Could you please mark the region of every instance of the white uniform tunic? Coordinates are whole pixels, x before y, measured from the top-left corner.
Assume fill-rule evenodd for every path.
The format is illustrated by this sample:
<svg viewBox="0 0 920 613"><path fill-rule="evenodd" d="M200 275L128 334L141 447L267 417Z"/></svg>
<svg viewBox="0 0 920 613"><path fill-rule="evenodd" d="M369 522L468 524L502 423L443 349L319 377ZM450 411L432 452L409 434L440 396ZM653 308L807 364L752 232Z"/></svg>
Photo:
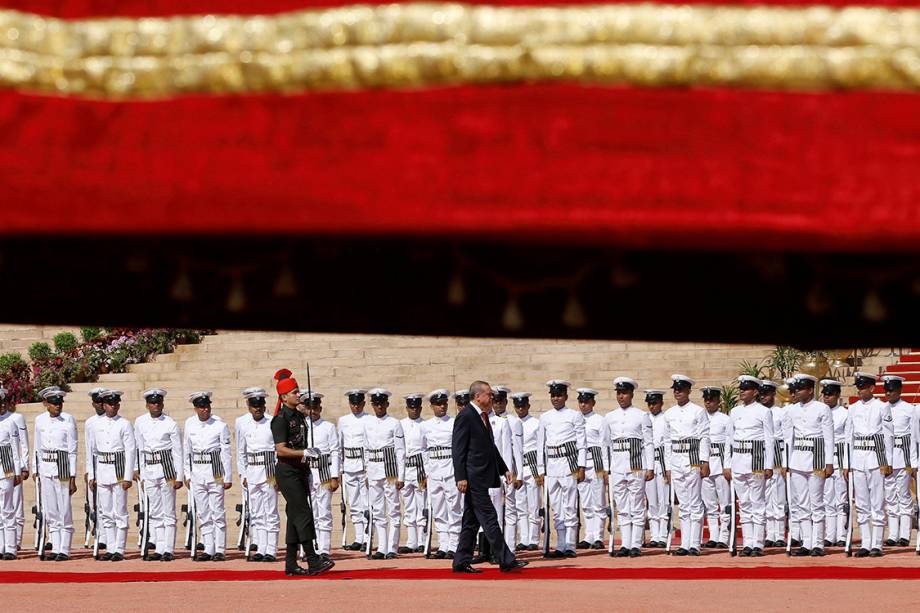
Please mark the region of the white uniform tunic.
<svg viewBox="0 0 920 613"><path fill-rule="evenodd" d="M702 478L701 487L701 496L705 510L709 533L709 541L727 544L729 533L729 515L726 511L730 504L730 486L723 473L723 468L729 467L724 461L730 454L730 439L726 439L730 426L730 419L728 415L718 410L713 412L707 412L710 425L710 476Z"/></svg>
<svg viewBox="0 0 920 613"><path fill-rule="evenodd" d="M237 444L237 466L241 482L249 497L250 527L251 541L256 547L256 552L263 555L276 556L278 537L280 530L280 518L278 510L278 491L275 476L275 466L277 461L274 441L271 430L271 418L264 415L260 421L255 421L252 414L248 413L239 417L235 422L235 429Z"/></svg>
<svg viewBox="0 0 920 613"><path fill-rule="evenodd" d="M447 415L441 418L434 417L424 422L422 440L425 450L425 465L428 481L427 488L431 503L434 525L438 538L438 550L446 552L455 552L458 543L462 516L462 497L457 489L454 475L452 459L452 437L454 418Z"/></svg>
<svg viewBox="0 0 920 613"><path fill-rule="evenodd" d="M725 434L726 444L726 464L731 470L731 475L740 510L744 548L763 549L765 518L765 479L764 470L773 468L774 443L773 420L770 409L757 402L746 405L738 405L732 409ZM734 500L729 503L730 510L734 511Z"/></svg>
<svg viewBox="0 0 920 613"><path fill-rule="evenodd" d="M894 541L910 539L913 504L910 488L912 478L911 471L918 466L918 418L916 406L899 399L897 403L888 405L892 418L894 442L892 457L892 473L884 478L889 534L888 538Z"/></svg>
<svg viewBox="0 0 920 613"><path fill-rule="evenodd" d="M704 512L701 496L701 478L700 463L708 462L710 454L709 429L709 421L706 411L696 403L688 402L683 405L676 405L665 411L665 455L666 465L671 474L671 482L676 498L680 501L679 512L681 524L681 548L687 550L692 549L699 550L702 532L702 523Z"/></svg>
<svg viewBox="0 0 920 613"><path fill-rule="evenodd" d="M525 488L515 489L515 484L502 481L505 492L505 507L504 528L506 544L513 551L517 543L523 542L518 533L518 526L522 518L526 518L527 503ZM515 475L515 480L523 481L525 468L523 462L523 425L520 419L508 410L500 417L506 420L510 431L511 439L513 464L508 464L508 468Z"/></svg>
<svg viewBox="0 0 920 613"><path fill-rule="evenodd" d="M63 412L58 417L52 418L47 412L37 415L34 422L34 452L32 456L32 472L39 474L43 507L43 511L52 541L52 553L69 555L73 532L72 512L69 488L71 478L76 474L77 452L78 441L76 423L70 414Z"/></svg>
<svg viewBox="0 0 920 613"><path fill-rule="evenodd" d="M354 534L353 543L363 544L366 539L367 523L366 518L368 494L363 452L364 436L364 422L371 418L363 411L357 415L350 413L339 418L337 428L342 458L341 464L342 468L341 479L342 494L346 502Z"/></svg>
<svg viewBox="0 0 920 613"><path fill-rule="evenodd" d="M518 528L520 535L520 543L528 547L535 547L539 540L540 526L541 522L540 513L541 506L540 487L536 481L535 475L542 475L544 471L542 451L538 451L538 433L540 422L538 418L529 414L520 420L522 428L522 438L523 468L520 476L523 480L523 485L518 494L518 500L523 502L518 517Z"/></svg>
<svg viewBox="0 0 920 613"><path fill-rule="evenodd" d="M884 482L879 467L883 465L891 466L893 459L893 421L888 404L874 398L866 402L859 400L849 407L846 429L846 439L849 445L851 466L858 523L862 537L861 548L881 550L885 523L884 502Z"/></svg>
<svg viewBox="0 0 920 613"><path fill-rule="evenodd" d="M154 420L149 413L136 418L134 425L134 431L138 455L140 478L149 503L148 511L151 542L155 544L157 554L172 553L174 549L177 519L176 514L176 495L175 482L184 482L184 471L181 436L178 424L170 417L164 414Z"/></svg>
<svg viewBox="0 0 920 613"><path fill-rule="evenodd" d="M642 547L644 533L645 507L645 478L648 470L654 470L654 451L652 426L650 414L633 406L625 408L617 408L607 413L604 420L608 431L610 463L609 485L616 510L621 539L621 549L633 549Z"/></svg>
<svg viewBox="0 0 920 613"><path fill-rule="evenodd" d="M332 501L332 493L329 482L324 484L323 480L338 479L340 472L340 460L339 437L335 427L331 422L326 421L321 418L313 423L312 445L319 449L320 458L316 459L311 458L307 461L311 469L311 498L317 537L317 552L329 554L331 549L331 537L333 526ZM322 474L319 468L325 464Z"/></svg>
<svg viewBox="0 0 920 613"><path fill-rule="evenodd" d="M649 415L652 425L653 446L654 452L653 461L654 479L645 482L645 489L648 507L650 534L650 543L664 543L667 539L667 526L668 508L670 504L668 485L665 478L666 469L665 464L665 419L664 414L661 410L657 415Z"/></svg>
<svg viewBox="0 0 920 613"><path fill-rule="evenodd" d="M128 526L127 493L122 484L131 483L136 461L136 444L133 428L129 420L119 415L112 417L102 415L87 430L89 452L86 469L90 480L95 479L97 492L97 509L100 530L105 535L109 553L125 553Z"/></svg>
<svg viewBox="0 0 920 613"><path fill-rule="evenodd" d="M557 533L557 551L574 551L578 519L577 514L577 483L573 473L586 465L586 452L585 421L581 413L567 407L563 407L557 410L552 409L541 415L538 433L538 448L543 451L546 478L545 483Z"/></svg>
<svg viewBox="0 0 920 613"><path fill-rule="evenodd" d="M368 504L378 538L378 552L384 554L397 553L400 530L400 508L397 483L405 480L405 448L404 435L400 421L388 415L381 418L372 415L361 421L365 423L363 445L368 487Z"/></svg>
<svg viewBox="0 0 920 613"><path fill-rule="evenodd" d="M834 430L834 474L825 480L824 491L825 517L825 541L834 544L845 541L846 535L846 525L847 517L845 511L847 504L847 484L842 474L847 456L847 449L845 439L845 432L847 416L847 409L841 405L831 408L831 414Z"/></svg>
<svg viewBox="0 0 920 613"><path fill-rule="evenodd" d="M186 476L190 481L195 501L197 518L204 547L204 553L212 556L217 553L224 554L226 546L226 515L224 503L224 484L232 484L232 473L229 429L226 423L218 417L212 414L207 421L201 421L196 414L186 420L184 430L183 448L185 455L185 466Z"/></svg>
<svg viewBox="0 0 920 613"><path fill-rule="evenodd" d="M407 534L407 547L413 550L417 549L424 542L425 524L424 513L426 506L426 498L425 484L419 481L419 464L424 479L425 464L422 451L424 446L423 441L423 419L412 420L407 417L400 420L405 439L406 456L405 479L404 486L400 492L404 508L404 518Z"/></svg>
<svg viewBox="0 0 920 613"><path fill-rule="evenodd" d="M608 471L610 439L607 419L592 410L589 414L584 414L587 451L586 456L585 480L577 485L580 502L585 524L585 536L584 541L590 545L604 540L604 523L608 504L605 485L605 481Z"/></svg>
<svg viewBox="0 0 920 613"><path fill-rule="evenodd" d="M28 471L31 462L29 434L25 419L20 413L7 413L13 421L17 424L19 431L20 461L24 475ZM23 490L25 482L13 488L13 498L15 509L15 518L17 534L17 546L21 546L23 530L25 522L25 518L23 500Z"/></svg>
<svg viewBox="0 0 920 613"><path fill-rule="evenodd" d="M792 498L790 506L793 515L798 522L803 546L807 549L822 548L824 537L824 471L827 464L832 465L834 449L833 422L829 407L821 402L812 400L804 404L796 403L788 408L783 418L783 434L789 465L790 490Z"/></svg>
<svg viewBox="0 0 920 613"><path fill-rule="evenodd" d="M21 476L22 469L18 426L9 413L0 415L0 555L5 554L17 555L17 544L16 509L13 496L14 488L14 479Z"/></svg>

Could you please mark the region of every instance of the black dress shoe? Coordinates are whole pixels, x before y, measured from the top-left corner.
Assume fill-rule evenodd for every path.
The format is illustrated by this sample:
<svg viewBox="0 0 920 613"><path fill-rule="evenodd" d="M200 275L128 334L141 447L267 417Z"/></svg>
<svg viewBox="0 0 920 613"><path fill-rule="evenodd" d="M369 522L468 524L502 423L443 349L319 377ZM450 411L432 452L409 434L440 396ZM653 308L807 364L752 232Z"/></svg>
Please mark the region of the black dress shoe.
<svg viewBox="0 0 920 613"><path fill-rule="evenodd" d="M409 554L413 552L414 551L410 548L406 546L400 546L397 550L399 554Z"/></svg>
<svg viewBox="0 0 920 613"><path fill-rule="evenodd" d="M514 570L522 568L528 565L530 563L525 560L514 560L511 564L507 565L500 565L499 572L510 572Z"/></svg>
<svg viewBox="0 0 920 613"><path fill-rule="evenodd" d="M226 558L224 553L215 553L212 557L212 561L215 562L222 562L226 561Z"/></svg>
<svg viewBox="0 0 920 613"><path fill-rule="evenodd" d="M378 551L373 554L372 553L371 559L374 560L384 560L386 557L382 552Z"/></svg>
<svg viewBox="0 0 920 613"><path fill-rule="evenodd" d="M744 547L739 553L738 555L741 557L751 557L753 552L752 548L748 547Z"/></svg>
<svg viewBox="0 0 920 613"><path fill-rule="evenodd" d="M320 553L322 554L318 554L322 559L327 560L331 560L331 558L330 554L326 553Z"/></svg>
<svg viewBox="0 0 920 613"><path fill-rule="evenodd" d="M811 555L811 550L804 547L800 547L791 553L796 557L806 557Z"/></svg>
<svg viewBox="0 0 920 613"><path fill-rule="evenodd" d="M449 550L446 555L447 559L449 559L453 560L455 557L455 552Z"/></svg>
<svg viewBox="0 0 920 613"><path fill-rule="evenodd" d="M154 552L147 555L147 561L158 561L162 560L162 554L161 554Z"/></svg>
<svg viewBox="0 0 920 613"><path fill-rule="evenodd" d="M825 539L823 543L825 548L828 547L832 546L833 544L830 540L826 539Z"/></svg>
<svg viewBox="0 0 920 613"><path fill-rule="evenodd" d="M107 545L104 543L99 543L98 548L100 550L107 550Z"/></svg>
<svg viewBox="0 0 920 613"><path fill-rule="evenodd" d="M482 555L477 555L472 557L469 563L473 565L475 565L484 563L488 561L487 557L486 557Z"/></svg>
<svg viewBox="0 0 920 613"><path fill-rule="evenodd" d="M456 573L479 574L485 572L475 568L469 564L464 564L464 565L452 567L452 572Z"/></svg>
<svg viewBox="0 0 920 613"><path fill-rule="evenodd" d="M716 548L717 546L717 542L713 540L709 540L705 544L701 545L705 548Z"/></svg>
<svg viewBox="0 0 920 613"><path fill-rule="evenodd" d="M897 545L900 546L909 546L910 542L909 543L909 539L903 539L903 538L898 540Z"/></svg>
<svg viewBox="0 0 920 613"><path fill-rule="evenodd" d="M528 546L528 550L531 551L536 551L539 549L537 545L536 544L532 544Z"/></svg>
<svg viewBox="0 0 920 613"><path fill-rule="evenodd" d="M873 548L870 552L869 556L872 557L881 557L884 555L883 554L881 550L877 548Z"/></svg>
<svg viewBox="0 0 920 613"><path fill-rule="evenodd" d="M204 562L211 561L213 557L209 554L203 552L199 552L195 557L194 560L198 562Z"/></svg>
<svg viewBox="0 0 920 613"><path fill-rule="evenodd" d="M792 539L792 540L791 544L793 548L802 547L802 541L799 539ZM782 541L779 542L782 544Z"/></svg>
<svg viewBox="0 0 920 613"><path fill-rule="evenodd" d="M825 551L821 548L817 548L817 547L812 549L811 553L811 557L821 557L825 556Z"/></svg>
<svg viewBox="0 0 920 613"><path fill-rule="evenodd" d="M553 550L549 552L543 557L550 559L561 559L565 557L565 553L559 550Z"/></svg>
<svg viewBox="0 0 920 613"><path fill-rule="evenodd" d="M124 558L125 559L123 554L118 552L116 552L112 554L111 561L117 561L115 562L124 561Z"/></svg>
<svg viewBox="0 0 920 613"><path fill-rule="evenodd" d="M385 554L385 559L389 560L393 559L397 559L397 554L393 552L392 552Z"/></svg>
<svg viewBox="0 0 920 613"><path fill-rule="evenodd" d="M69 561L70 559L69 555L61 553L59 553L55 558L54 557L55 561L60 562ZM13 555L14 554L7 554L9 555ZM15 559L14 555L13 558L11 559Z"/></svg>
<svg viewBox="0 0 920 613"><path fill-rule="evenodd" d="M294 567L285 567L285 576L308 576L311 574L308 570L296 565Z"/></svg>
<svg viewBox="0 0 920 613"><path fill-rule="evenodd" d="M840 547L844 547L846 546L846 542L844 540L840 540L835 543L835 546Z"/></svg>
<svg viewBox="0 0 920 613"><path fill-rule="evenodd" d="M168 562L170 562L174 560L174 554L170 552L165 552L167 553L162 554L161 561Z"/></svg>
<svg viewBox="0 0 920 613"><path fill-rule="evenodd" d="M755 557L762 557L764 556L764 552L762 548L756 547L754 547L752 552L752 556Z"/></svg>
<svg viewBox="0 0 920 613"><path fill-rule="evenodd" d="M764 547L769 548L771 548L777 546L776 542L772 540L765 540L764 545Z"/></svg>
<svg viewBox="0 0 920 613"><path fill-rule="evenodd" d="M641 552L639 548L631 548L629 551L629 557L633 558L641 556Z"/></svg>
<svg viewBox="0 0 920 613"><path fill-rule="evenodd" d="M625 547L620 547L617 551L617 556L620 557L628 557L629 553L629 548Z"/></svg>
<svg viewBox="0 0 920 613"><path fill-rule="evenodd" d="M596 550L600 550L604 549L604 544L601 540L597 540L591 545L591 549Z"/></svg>
<svg viewBox="0 0 920 613"><path fill-rule="evenodd" d="M590 549L591 545L590 543L584 540L580 541L576 544L576 549Z"/></svg>
<svg viewBox="0 0 920 613"><path fill-rule="evenodd" d="M256 553L251 555L248 561L253 562L262 562L264 559L264 555L259 553Z"/></svg>
<svg viewBox="0 0 920 613"><path fill-rule="evenodd" d="M858 558L862 558L867 557L871 554L869 550L864 548L860 548L854 555Z"/></svg>
<svg viewBox="0 0 920 613"><path fill-rule="evenodd" d="M515 547L515 551L523 551L527 550L527 546L522 543L518 543Z"/></svg>
<svg viewBox="0 0 920 613"><path fill-rule="evenodd" d="M439 550L430 556L434 559L446 559L447 557L447 552L440 550Z"/></svg>
<svg viewBox="0 0 920 613"><path fill-rule="evenodd" d="M887 546L894 546L897 544L895 540L891 538L889 538L884 541L884 545Z"/></svg>
<svg viewBox="0 0 920 613"><path fill-rule="evenodd" d="M106 553L99 555L98 560L103 561L111 561L112 557L113 554L106 552Z"/></svg>
<svg viewBox="0 0 920 613"><path fill-rule="evenodd" d="M700 556L700 550L696 548L690 548L688 552L690 556Z"/></svg>
<svg viewBox="0 0 920 613"><path fill-rule="evenodd" d="M564 553L565 558L576 558L577 554L575 550L566 550Z"/></svg>
<svg viewBox="0 0 920 613"><path fill-rule="evenodd" d="M423 546L419 546L414 550L416 554L417 553L422 553L424 552L424 548Z"/></svg>
<svg viewBox="0 0 920 613"><path fill-rule="evenodd" d="M330 559L323 559L321 557L318 563L309 565L307 569L307 573L311 576L315 576L321 574L330 570L335 566L335 562Z"/></svg>
<svg viewBox="0 0 920 613"><path fill-rule="evenodd" d="M727 543L719 542L718 542L716 546L716 548L721 549L728 549L728 547L729 547Z"/></svg>
<svg viewBox="0 0 920 613"><path fill-rule="evenodd" d="M2 554L2 559L6 561L9 561L17 559L16 555L10 552ZM57 560L57 556L54 556L54 558L47 558ZM57 555L61 555L63 554L59 554Z"/></svg>
<svg viewBox="0 0 920 613"><path fill-rule="evenodd" d="M674 555L679 556L687 556L689 553L687 549L681 547L674 551Z"/></svg>
<svg viewBox="0 0 920 613"><path fill-rule="evenodd" d="M266 563L273 563L277 561L276 557L272 555L268 554L265 554L262 558L261 562Z"/></svg>

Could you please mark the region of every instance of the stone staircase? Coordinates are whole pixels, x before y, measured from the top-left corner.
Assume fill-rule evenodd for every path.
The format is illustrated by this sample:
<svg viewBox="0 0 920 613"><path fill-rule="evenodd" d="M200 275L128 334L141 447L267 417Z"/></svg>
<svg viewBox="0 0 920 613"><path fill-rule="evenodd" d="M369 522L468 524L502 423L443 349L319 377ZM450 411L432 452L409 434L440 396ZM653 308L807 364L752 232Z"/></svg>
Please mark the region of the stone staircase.
<svg viewBox="0 0 920 613"><path fill-rule="evenodd" d="M53 337L60 332L72 332L80 340L79 328L54 326L35 326L8 324L0 325L0 354L15 352L21 353L23 359L28 360L28 349L34 342L47 342L53 349Z"/></svg>
<svg viewBox="0 0 920 613"><path fill-rule="evenodd" d="M532 391L535 414L549 407L544 380L563 377L577 386L592 386L600 391L598 406L604 414L613 406L612 378L623 375L636 378L641 388L670 386L670 373L681 372L698 380L698 386L730 382L737 374L739 362L761 360L771 348L764 346L513 339L491 339L258 332L222 332L204 338L200 345L180 345L174 353L159 356L150 363L130 366L128 373L102 375L97 383L73 384L64 408L77 419L80 436L79 473L83 472L83 421L93 413L86 391L98 384L124 391L121 415L133 420L145 410L141 392L152 385L167 389L166 411L181 424L193 413L186 396L196 390L213 390L214 413L230 424L246 410L240 391L249 386L265 386L274 401L272 374L281 367L291 368L303 389L306 385L306 366L309 361L313 389L325 394L325 416L333 421L348 410L343 391L353 387L385 386L394 393L390 413L399 418L405 417L401 395L413 392L427 392L438 387L464 388L477 378L510 386L514 391ZM241 499L237 474L227 498L229 541L236 542L234 505ZM84 488L82 483L73 499L76 542L82 542ZM38 403L20 405L17 410L27 418L31 430L35 415L44 409ZM33 487L26 487L27 509L32 507ZM339 531L338 493L334 500L336 530ZM26 543L31 544L31 517L27 517ZM133 487L128 495L133 505L137 490ZM333 543L339 543L339 532L333 536ZM423 417L431 416L426 406Z"/></svg>

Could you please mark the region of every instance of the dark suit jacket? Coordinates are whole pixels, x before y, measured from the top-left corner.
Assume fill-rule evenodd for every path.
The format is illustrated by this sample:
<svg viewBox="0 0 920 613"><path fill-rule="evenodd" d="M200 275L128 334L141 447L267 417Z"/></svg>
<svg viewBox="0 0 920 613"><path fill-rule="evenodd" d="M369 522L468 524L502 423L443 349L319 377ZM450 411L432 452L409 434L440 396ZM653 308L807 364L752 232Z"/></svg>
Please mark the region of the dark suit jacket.
<svg viewBox="0 0 920 613"><path fill-rule="evenodd" d="M468 481L471 487L481 488L500 487L501 479L508 469L494 443L493 435L483 422L478 409L471 405L467 405L460 411L454 422L452 438L452 457L456 481Z"/></svg>

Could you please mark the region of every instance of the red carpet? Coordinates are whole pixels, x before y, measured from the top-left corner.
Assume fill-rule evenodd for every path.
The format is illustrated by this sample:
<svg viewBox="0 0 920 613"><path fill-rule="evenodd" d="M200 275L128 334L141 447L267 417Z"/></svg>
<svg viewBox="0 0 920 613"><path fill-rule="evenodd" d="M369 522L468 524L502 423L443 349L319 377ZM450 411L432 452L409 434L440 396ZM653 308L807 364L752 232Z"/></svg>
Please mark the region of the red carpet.
<svg viewBox="0 0 920 613"><path fill-rule="evenodd" d="M793 580L920 580L920 567L869 567L865 568L836 566L792 567L761 567L748 568L730 567L670 568L589 568L535 567L519 572L503 574L493 567L478 575L458 575L446 568L432 569L404 569L386 568L378 569L332 571L317 578L323 580L560 580ZM6 571L0 574L0 584L35 583L112 583L202 581L260 581L286 579L280 570L274 571L208 570L184 572L56 572Z"/></svg>

